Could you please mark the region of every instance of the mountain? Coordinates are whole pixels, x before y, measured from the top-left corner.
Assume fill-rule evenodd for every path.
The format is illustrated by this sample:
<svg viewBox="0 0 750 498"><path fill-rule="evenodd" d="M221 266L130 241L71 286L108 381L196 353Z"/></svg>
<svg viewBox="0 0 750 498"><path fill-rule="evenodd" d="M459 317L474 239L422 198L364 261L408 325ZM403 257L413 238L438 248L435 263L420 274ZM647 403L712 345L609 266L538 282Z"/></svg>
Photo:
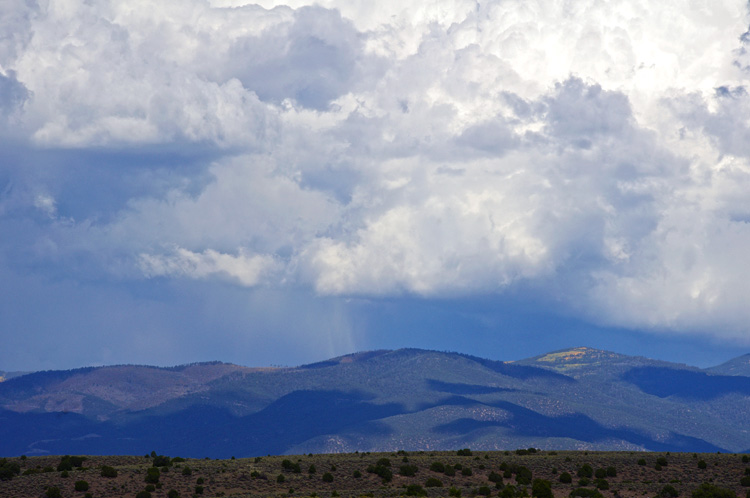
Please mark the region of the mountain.
<svg viewBox="0 0 750 498"><path fill-rule="evenodd" d="M0 382L3 382L10 379L14 377L16 377L30 373L31 372L21 372L17 371L13 372L0 371Z"/></svg>
<svg viewBox="0 0 750 498"><path fill-rule="evenodd" d="M750 377L750 354L745 354L714 367L708 368L707 371L717 374L739 376L746 376Z"/></svg>
<svg viewBox="0 0 750 498"><path fill-rule="evenodd" d="M575 348L514 362L502 362L462 354L410 349L357 353L294 368L251 368L216 362L173 367L115 366L30 374L0 382L0 455L37 454L144 454L154 450L163 454L199 457L219 457L354 451L432 450L468 447L479 449L512 449L531 446L549 449L629 450L724 452L746 451L750 446L746 415L750 410L750 377L724 375L683 365L586 348Z"/></svg>

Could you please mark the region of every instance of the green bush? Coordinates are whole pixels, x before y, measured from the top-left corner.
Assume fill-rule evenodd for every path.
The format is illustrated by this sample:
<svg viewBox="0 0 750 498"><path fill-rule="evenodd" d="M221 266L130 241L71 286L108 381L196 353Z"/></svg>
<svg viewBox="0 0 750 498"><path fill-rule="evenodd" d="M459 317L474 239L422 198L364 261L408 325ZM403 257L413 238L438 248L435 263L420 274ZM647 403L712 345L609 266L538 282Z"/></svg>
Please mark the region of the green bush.
<svg viewBox="0 0 750 498"><path fill-rule="evenodd" d="M455 453L459 456L472 456L472 452L469 448L465 448L460 450L459 450Z"/></svg>
<svg viewBox="0 0 750 498"><path fill-rule="evenodd" d="M550 481L542 479L534 479L532 485L532 496L539 498L553 498L551 483Z"/></svg>
<svg viewBox="0 0 750 498"><path fill-rule="evenodd" d="M311 464L308 469L308 474L315 474L317 471L316 466L313 464Z"/></svg>
<svg viewBox="0 0 750 498"><path fill-rule="evenodd" d="M167 494L167 498L180 498L180 496L179 492L174 489L171 489Z"/></svg>
<svg viewBox="0 0 750 498"><path fill-rule="evenodd" d="M488 481L492 482L496 484L502 484L503 482L503 477L499 474L494 472L490 472L488 476Z"/></svg>
<svg viewBox="0 0 750 498"><path fill-rule="evenodd" d="M668 484L666 485L659 491L658 496L660 498L675 498L679 496L679 493L676 488Z"/></svg>
<svg viewBox="0 0 750 498"><path fill-rule="evenodd" d="M87 481L83 480L79 480L74 483L74 487L75 491L87 491L89 488L89 484Z"/></svg>
<svg viewBox="0 0 750 498"><path fill-rule="evenodd" d="M451 477L455 476L456 472L455 468L454 467L450 465L446 465L445 467L444 474L447 476Z"/></svg>
<svg viewBox="0 0 750 498"><path fill-rule="evenodd" d="M639 460L638 458L637 464L641 466L645 466L646 464L646 460L642 458L640 458Z"/></svg>
<svg viewBox="0 0 750 498"><path fill-rule="evenodd" d="M594 473L594 477L598 479L601 479L606 478L606 470L602 468L597 468Z"/></svg>
<svg viewBox="0 0 750 498"><path fill-rule="evenodd" d="M427 479L425 483L425 487L429 488L430 487L443 487L443 485L442 481L434 477L431 477Z"/></svg>
<svg viewBox="0 0 750 498"><path fill-rule="evenodd" d="M411 484L407 486L405 492L401 495L410 496L425 496L428 494L421 485L417 484Z"/></svg>
<svg viewBox="0 0 750 498"><path fill-rule="evenodd" d="M136 494L136 498L151 498L151 496L152 496L150 492L143 490L145 491L140 491L140 492Z"/></svg>
<svg viewBox="0 0 750 498"><path fill-rule="evenodd" d="M192 470L189 466L185 466L182 470L182 472L181 472L183 476L188 476L192 475Z"/></svg>
<svg viewBox="0 0 750 498"><path fill-rule="evenodd" d="M516 479L517 483L523 485L527 485L531 484L532 480L532 472L527 467L523 466L517 467L515 472L516 474Z"/></svg>
<svg viewBox="0 0 750 498"><path fill-rule="evenodd" d="M170 457L162 455L156 455L158 456L154 457L152 465L155 467L164 467L171 466L172 464Z"/></svg>
<svg viewBox="0 0 750 498"><path fill-rule="evenodd" d="M742 462L745 463L749 463L750 461L750 456L746 455L743 455L742 458Z"/></svg>
<svg viewBox="0 0 750 498"><path fill-rule="evenodd" d="M156 467L150 467L147 471L145 479L146 484L147 483L151 483L155 484L155 483L159 482L160 474L160 470Z"/></svg>
<svg viewBox="0 0 750 498"><path fill-rule="evenodd" d="M572 476L568 472L564 472L560 474L559 479L560 483L568 484L572 483Z"/></svg>
<svg viewBox="0 0 750 498"><path fill-rule="evenodd" d="M100 473L101 477L114 478L118 477L118 470L113 467L105 465L101 467L101 471Z"/></svg>
<svg viewBox="0 0 750 498"><path fill-rule="evenodd" d="M429 468L431 471L443 473L445 470L445 465L443 462L437 461L433 461L435 462L432 462Z"/></svg>
<svg viewBox="0 0 750 498"><path fill-rule="evenodd" d="M705 461L703 460L699 460L697 465L699 469L706 469L707 467L707 465Z"/></svg>
<svg viewBox="0 0 750 498"><path fill-rule="evenodd" d="M283 474L279 474L276 479L277 483L284 483L285 481L285 476Z"/></svg>
<svg viewBox="0 0 750 498"><path fill-rule="evenodd" d="M203 494L204 490L204 487L200 485L196 485L194 490L195 494L199 495Z"/></svg>
<svg viewBox="0 0 750 498"><path fill-rule="evenodd" d="M472 476L473 474L471 467L463 467L461 470L462 477L463 476Z"/></svg>
<svg viewBox="0 0 750 498"><path fill-rule="evenodd" d="M656 461L657 464L663 467L666 466L668 466L668 462L666 458L667 457L658 457Z"/></svg>
<svg viewBox="0 0 750 498"><path fill-rule="evenodd" d="M333 482L334 478L332 474L329 472L327 472L323 474L322 478L323 482L327 482L328 483Z"/></svg>
<svg viewBox="0 0 750 498"><path fill-rule="evenodd" d="M614 466L610 466L606 468L606 476L609 477L615 477L617 476L617 472L615 467Z"/></svg>
<svg viewBox="0 0 750 498"><path fill-rule="evenodd" d="M719 487L710 483L702 483L692 494L692 498L736 498L736 494L733 490Z"/></svg>
<svg viewBox="0 0 750 498"><path fill-rule="evenodd" d="M740 481L740 484L744 487L750 487L750 475L745 475L747 476L742 477Z"/></svg>
<svg viewBox="0 0 750 498"><path fill-rule="evenodd" d="M590 478L593 477L593 468L587 463L586 463L579 468L577 472L577 476L580 477Z"/></svg>
<svg viewBox="0 0 750 498"><path fill-rule="evenodd" d="M203 477L198 477L196 481L196 484L204 484L204 482L205 482Z"/></svg>
<svg viewBox="0 0 750 498"><path fill-rule="evenodd" d="M603 496L599 491L595 489L583 488L577 488L572 490L569 495L571 498L575 497L588 498L602 498Z"/></svg>
<svg viewBox="0 0 750 498"><path fill-rule="evenodd" d="M595 487L600 490L608 490L610 487L608 481L605 479L601 478L595 480Z"/></svg>
<svg viewBox="0 0 750 498"><path fill-rule="evenodd" d="M156 488L154 484L147 484L144 489L149 492L155 492L156 490Z"/></svg>
<svg viewBox="0 0 750 498"><path fill-rule="evenodd" d="M46 489L45 494L46 498L61 498L62 496L61 490L57 487L55 486L51 486Z"/></svg>
<svg viewBox="0 0 750 498"><path fill-rule="evenodd" d="M475 490L473 494L484 496L490 496L492 493L491 489L487 486L481 486Z"/></svg>
<svg viewBox="0 0 750 498"><path fill-rule="evenodd" d="M353 473L353 477L356 478L361 478L362 474L359 470L355 470Z"/></svg>
<svg viewBox="0 0 750 498"><path fill-rule="evenodd" d="M383 457L384 458L380 458L376 463L376 467L377 466L391 467L391 463L390 459Z"/></svg>
<svg viewBox="0 0 750 498"><path fill-rule="evenodd" d="M451 487L449 490L449 496L452 497L457 498L461 498L461 490L455 487Z"/></svg>
<svg viewBox="0 0 750 498"><path fill-rule="evenodd" d="M399 474L403 476L410 477L411 477L415 476L419 468L415 465L402 465L399 470Z"/></svg>

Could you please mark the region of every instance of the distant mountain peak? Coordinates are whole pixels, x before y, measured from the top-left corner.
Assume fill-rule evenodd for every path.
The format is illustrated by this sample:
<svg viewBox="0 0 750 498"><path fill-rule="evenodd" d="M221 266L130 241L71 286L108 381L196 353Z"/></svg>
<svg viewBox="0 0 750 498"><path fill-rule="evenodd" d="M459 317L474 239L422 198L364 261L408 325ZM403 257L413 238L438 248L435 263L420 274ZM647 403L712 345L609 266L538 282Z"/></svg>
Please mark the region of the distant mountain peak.
<svg viewBox="0 0 750 498"><path fill-rule="evenodd" d="M715 367L708 368L707 371L716 374L736 376L750 376L750 353L748 353L732 359Z"/></svg>

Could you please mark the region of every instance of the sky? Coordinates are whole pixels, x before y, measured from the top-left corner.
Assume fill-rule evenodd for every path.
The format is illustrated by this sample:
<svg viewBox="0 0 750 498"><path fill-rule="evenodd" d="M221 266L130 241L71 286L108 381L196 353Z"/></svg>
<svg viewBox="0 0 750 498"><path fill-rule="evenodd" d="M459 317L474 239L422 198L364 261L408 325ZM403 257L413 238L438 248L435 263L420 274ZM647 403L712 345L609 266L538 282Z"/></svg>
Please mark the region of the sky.
<svg viewBox="0 0 750 498"><path fill-rule="evenodd" d="M706 367L750 351L750 3L739 0L381 0L260 1L226 0L4 0L0 10L0 370L23 371L125 363L161 365L217 360L252 366L297 365L362 350L411 347L462 352L499 360L512 360L581 345Z"/></svg>

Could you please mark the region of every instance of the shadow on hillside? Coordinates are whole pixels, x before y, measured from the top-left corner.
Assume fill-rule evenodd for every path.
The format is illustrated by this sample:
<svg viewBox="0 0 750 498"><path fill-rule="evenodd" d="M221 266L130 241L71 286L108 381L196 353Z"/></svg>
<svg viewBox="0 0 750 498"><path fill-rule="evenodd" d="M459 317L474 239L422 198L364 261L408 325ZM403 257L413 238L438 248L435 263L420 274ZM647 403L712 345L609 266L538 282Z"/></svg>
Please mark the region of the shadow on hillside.
<svg viewBox="0 0 750 498"><path fill-rule="evenodd" d="M643 392L663 398L674 396L688 399L709 400L725 395L735 393L745 395L750 395L750 377L736 376L709 375L703 372L673 369L662 367L638 367L629 370L623 374L622 379L637 386Z"/></svg>
<svg viewBox="0 0 750 498"><path fill-rule="evenodd" d="M587 442L593 442L607 440L623 440L645 448L651 451L695 451L706 452L727 451L702 440L673 433L667 441L656 441L635 431L621 428L610 428L603 426L589 417L581 414L564 415L557 417L546 416L512 403L504 401L489 403L475 403L502 409L511 416L506 420L487 421L464 418L433 428L433 433L459 435L473 439L482 435L484 429L501 428L509 429L512 435L523 437L555 438L569 438Z"/></svg>
<svg viewBox="0 0 750 498"><path fill-rule="evenodd" d="M434 391L460 395L471 395L488 394L506 392L518 392L518 389L508 388L503 388L490 386L471 384L453 383L445 382L433 379L426 379L426 381L428 388Z"/></svg>

